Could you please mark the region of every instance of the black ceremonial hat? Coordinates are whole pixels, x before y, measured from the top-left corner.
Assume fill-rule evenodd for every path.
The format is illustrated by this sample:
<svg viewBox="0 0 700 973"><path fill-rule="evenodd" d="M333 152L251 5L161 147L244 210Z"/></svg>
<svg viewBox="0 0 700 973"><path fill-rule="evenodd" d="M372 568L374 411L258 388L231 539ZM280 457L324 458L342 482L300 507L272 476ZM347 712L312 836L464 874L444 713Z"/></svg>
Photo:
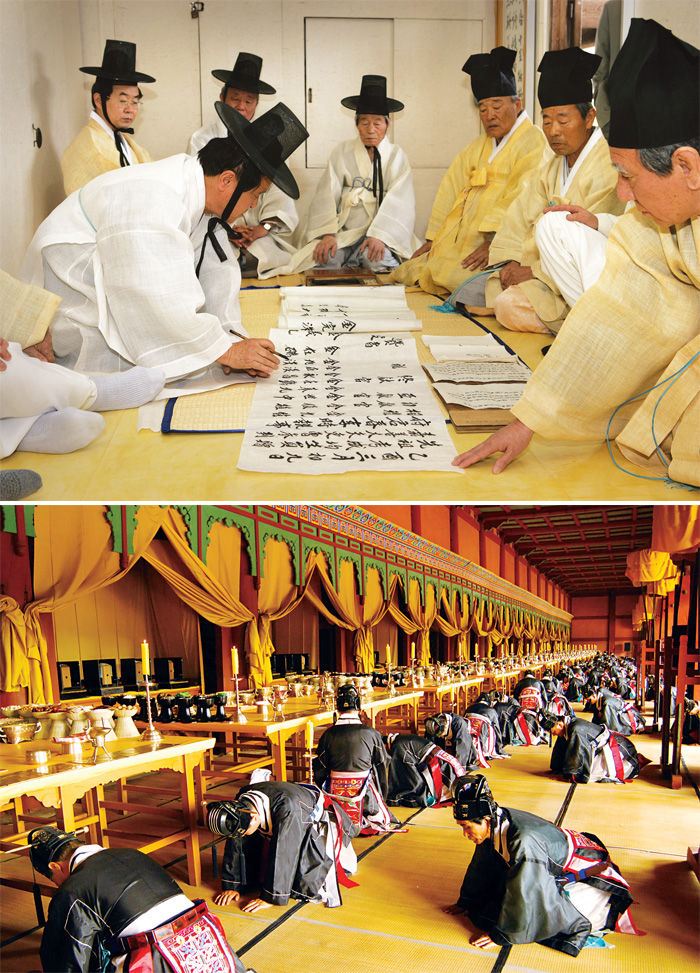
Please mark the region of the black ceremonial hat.
<svg viewBox="0 0 700 973"><path fill-rule="evenodd" d="M50 863L54 861L60 849L70 842L76 840L76 834L62 831L50 826L36 829L29 833L27 840L30 847L30 859L34 869L47 877L51 877Z"/></svg>
<svg viewBox="0 0 700 973"><path fill-rule="evenodd" d="M357 687L354 683L348 683L339 687L336 697L336 709L340 712L351 710L359 710L361 707L361 696Z"/></svg>
<svg viewBox="0 0 700 973"><path fill-rule="evenodd" d="M592 101L593 93L591 80L602 59L599 55L590 54L576 47L545 53L537 69L541 74L538 87L538 100L542 109L557 105L573 105Z"/></svg>
<svg viewBox="0 0 700 973"><path fill-rule="evenodd" d="M700 66L698 49L676 37L673 33L653 20L635 18L611 70L607 85L610 104L609 145L619 148L652 148L679 143L700 136Z"/></svg>
<svg viewBox="0 0 700 973"><path fill-rule="evenodd" d="M478 101L485 98L518 95L513 66L518 52L501 46L488 53L472 54L461 69L471 76L471 85L474 98Z"/></svg>
<svg viewBox="0 0 700 973"><path fill-rule="evenodd" d="M246 52L240 52L232 71L221 69L212 71L212 75L218 80L224 82L227 87L231 87L256 94L276 94L276 89L270 85L260 80L260 73L262 65L262 57Z"/></svg>
<svg viewBox="0 0 700 973"><path fill-rule="evenodd" d="M342 105L359 113L386 115L392 112L399 111L404 108L404 104L397 100L386 97L386 77L375 75L364 75L362 79L360 95L346 97L341 100Z"/></svg>
<svg viewBox="0 0 700 973"><path fill-rule="evenodd" d="M233 801L226 800L209 803L207 807L206 825L212 833L229 837L240 837L244 835L250 826L251 818L251 809L248 804L237 800Z"/></svg>
<svg viewBox="0 0 700 973"><path fill-rule="evenodd" d="M486 777L477 774L464 776L457 779L452 787L453 801L453 814L456 820L461 821L478 820L492 815L496 807L496 803L493 799Z"/></svg>
<svg viewBox="0 0 700 973"><path fill-rule="evenodd" d="M296 180L284 162L308 137L308 132L294 114L284 104L279 103L251 123L240 113L224 102L218 100L215 104L216 111L232 137L258 169L287 195L296 200L300 195Z"/></svg>
<svg viewBox="0 0 700 973"><path fill-rule="evenodd" d="M80 71L117 84L132 85L137 85L141 83L151 83L155 81L155 77L135 71L136 47L135 43L108 39L105 44L102 65L95 67L80 67Z"/></svg>

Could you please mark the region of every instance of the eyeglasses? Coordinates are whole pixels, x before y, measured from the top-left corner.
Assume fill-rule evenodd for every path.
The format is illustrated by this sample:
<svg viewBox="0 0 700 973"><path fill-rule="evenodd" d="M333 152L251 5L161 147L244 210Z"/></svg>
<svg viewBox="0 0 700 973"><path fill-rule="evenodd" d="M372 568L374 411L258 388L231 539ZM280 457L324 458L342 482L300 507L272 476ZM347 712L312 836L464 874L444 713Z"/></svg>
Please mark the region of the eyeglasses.
<svg viewBox="0 0 700 973"><path fill-rule="evenodd" d="M138 110L141 106L141 102L139 101L120 98L115 99L110 97L107 101L116 101L120 108L125 109L130 106L133 110Z"/></svg>

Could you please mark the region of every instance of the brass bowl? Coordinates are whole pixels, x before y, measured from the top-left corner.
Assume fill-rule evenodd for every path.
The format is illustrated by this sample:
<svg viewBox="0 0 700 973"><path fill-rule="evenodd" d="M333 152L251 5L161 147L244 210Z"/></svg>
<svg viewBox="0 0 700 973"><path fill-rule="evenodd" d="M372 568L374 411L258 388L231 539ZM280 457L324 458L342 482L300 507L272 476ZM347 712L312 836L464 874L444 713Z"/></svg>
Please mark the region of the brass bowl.
<svg viewBox="0 0 700 973"><path fill-rule="evenodd" d="M3 720L0 729L9 743L15 744L32 740L38 728L39 724L34 721L15 719Z"/></svg>
<svg viewBox="0 0 700 973"><path fill-rule="evenodd" d="M25 759L28 764L35 765L46 765L53 754L53 751L49 750L39 750L28 750L25 755Z"/></svg>

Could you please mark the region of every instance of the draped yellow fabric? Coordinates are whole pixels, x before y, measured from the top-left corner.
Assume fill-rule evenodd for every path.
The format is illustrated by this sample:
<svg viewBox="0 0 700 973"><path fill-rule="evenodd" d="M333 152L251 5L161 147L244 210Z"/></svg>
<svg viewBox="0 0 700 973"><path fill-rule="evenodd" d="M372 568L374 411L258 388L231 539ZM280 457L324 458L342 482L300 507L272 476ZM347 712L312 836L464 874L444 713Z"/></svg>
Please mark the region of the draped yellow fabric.
<svg viewBox="0 0 700 973"><path fill-rule="evenodd" d="M135 554L129 558L126 569L120 568L120 556L112 551L111 529L102 506L64 506L57 508L46 506L37 506L35 513L35 529L41 542L36 545L34 571L35 600L24 608L25 625L24 639L20 638L20 628L15 625L11 630L10 654L13 658L15 650L28 654L31 660L28 689L29 702L54 702L46 641L40 625L40 615L72 602L104 585L112 583L124 575L138 558L157 531L164 514L162 508L146 506L140 508L133 541Z"/></svg>
<svg viewBox="0 0 700 973"><path fill-rule="evenodd" d="M33 665L40 661L37 645L32 633L27 629L25 616L15 599L0 595L0 691L13 692L31 685L37 679L31 679L30 673ZM41 682L41 670L39 665L39 682Z"/></svg>
<svg viewBox="0 0 700 973"><path fill-rule="evenodd" d="M679 574L678 570L671 560L668 553L646 549L628 553L626 560L627 566L625 574L636 587L644 584L661 583L665 586L675 587Z"/></svg>
<svg viewBox="0 0 700 973"><path fill-rule="evenodd" d="M271 537L267 540L262 558L262 575L258 596L259 614L257 624L257 638L251 631L248 635L249 645L249 668L251 679L255 686L266 685L272 681L270 658L274 650L271 634L271 623L274 619L283 617L294 609L304 596L304 589L299 592L294 580L293 566L290 549L286 544ZM313 553L308 556L311 567L307 567L304 573L304 579L306 586L315 568L317 555ZM249 624L249 629L255 627Z"/></svg>
<svg viewBox="0 0 700 973"><path fill-rule="evenodd" d="M690 553L696 551L700 543L700 505L655 505L653 513L652 540L652 550L671 553Z"/></svg>
<svg viewBox="0 0 700 973"><path fill-rule="evenodd" d="M421 603L421 595L420 586L417 580L412 579L409 586L408 608L412 619L417 625L419 634L418 647L416 657L419 665L428 665L430 661L430 644L429 635L430 629L437 616L437 603L435 585L426 581L425 586L425 608Z"/></svg>

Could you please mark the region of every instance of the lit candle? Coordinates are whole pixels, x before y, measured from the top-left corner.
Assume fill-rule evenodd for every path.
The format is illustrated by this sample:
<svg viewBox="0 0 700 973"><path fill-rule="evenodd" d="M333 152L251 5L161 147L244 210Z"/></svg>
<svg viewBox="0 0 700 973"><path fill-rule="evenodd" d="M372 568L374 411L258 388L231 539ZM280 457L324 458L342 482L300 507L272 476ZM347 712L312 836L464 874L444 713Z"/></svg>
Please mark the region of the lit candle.
<svg viewBox="0 0 700 973"><path fill-rule="evenodd" d="M306 724L306 747L307 751L311 751L313 749L314 735L314 726L313 721L309 720Z"/></svg>
<svg viewBox="0 0 700 973"><path fill-rule="evenodd" d="M415 660L415 642L411 642L411 658Z"/></svg>
<svg viewBox="0 0 700 973"><path fill-rule="evenodd" d="M145 680L150 676L149 647L148 642L144 640L141 644L142 658L142 674Z"/></svg>
<svg viewBox="0 0 700 973"><path fill-rule="evenodd" d="M232 647L232 660L233 676L238 676L239 672L239 664L237 647Z"/></svg>

